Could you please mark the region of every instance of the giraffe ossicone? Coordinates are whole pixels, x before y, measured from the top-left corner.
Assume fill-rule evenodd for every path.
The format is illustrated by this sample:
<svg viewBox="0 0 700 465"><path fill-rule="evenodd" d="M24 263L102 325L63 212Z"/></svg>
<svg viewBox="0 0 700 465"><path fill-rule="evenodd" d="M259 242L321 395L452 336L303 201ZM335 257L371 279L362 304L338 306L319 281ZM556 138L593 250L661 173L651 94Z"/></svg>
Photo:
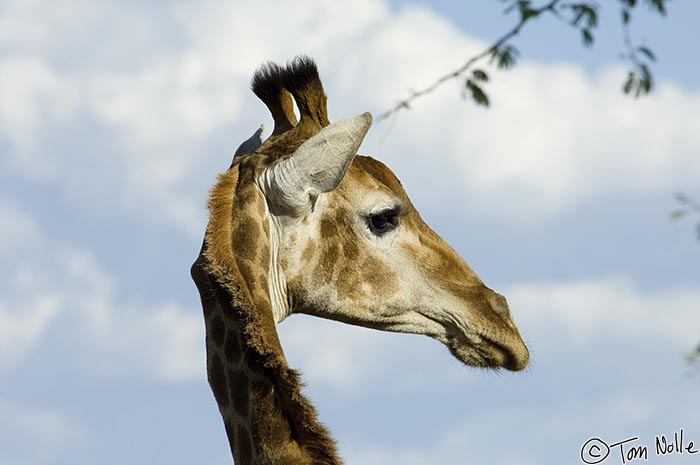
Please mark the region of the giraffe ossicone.
<svg viewBox="0 0 700 465"><path fill-rule="evenodd" d="M374 158L357 155L358 149L372 122L368 112L330 124L326 109L326 98L314 61L302 56L282 67L268 62L255 73L251 87L272 113L275 125L271 136L261 142L260 130L237 151L230 169L221 174L209 197L210 218L201 252L191 271L200 293L205 316L208 378L222 416L236 464L341 464L334 441L318 420L312 404L303 396L298 373L288 367L275 326L292 313L303 313L386 331L423 334L442 342L457 359L471 366L520 370L528 366L529 353L514 323L505 298L487 287L456 252L424 223L393 172ZM293 111L292 97L300 111L299 121Z"/></svg>

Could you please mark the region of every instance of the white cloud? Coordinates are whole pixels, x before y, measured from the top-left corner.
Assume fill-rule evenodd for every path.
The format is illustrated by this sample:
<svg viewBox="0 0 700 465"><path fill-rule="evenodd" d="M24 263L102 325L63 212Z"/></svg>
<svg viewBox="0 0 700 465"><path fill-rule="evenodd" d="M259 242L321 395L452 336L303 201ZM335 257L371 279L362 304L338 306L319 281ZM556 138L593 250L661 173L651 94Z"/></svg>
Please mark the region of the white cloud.
<svg viewBox="0 0 700 465"><path fill-rule="evenodd" d="M71 449L76 450L88 438L88 433L85 428L72 417L61 411L51 408L23 405L8 402L0 398L0 416L3 420L0 424L0 445L2 449L0 456L0 463L15 464L47 464L54 463L56 452ZM21 453L12 446L23 445ZM29 447L30 443L39 447Z"/></svg>
<svg viewBox="0 0 700 465"><path fill-rule="evenodd" d="M225 5L214 2L204 5L171 4L170 21L161 21L165 12L131 8L116 2L98 5L77 1L61 8L47 8L37 3L11 2L0 23L0 43L16 46L16 55L0 58L3 89L14 89L0 108L0 120L5 128L1 132L14 145L9 154L12 167L31 180L39 173L66 190L98 191L106 201L119 203L151 220L173 224L194 237L201 235L203 198L215 172L224 168L236 145L266 112L256 102L255 123L246 126L251 116L243 115L242 101L254 101L248 85L252 70L266 57L274 56L283 60L299 52L300 41L279 41L283 34L308 38L311 48L318 48L331 36L345 37L362 26L375 10L385 10L381 3L367 1L350 7L324 6L322 13L334 22L316 21L319 7L314 1L278 5L289 12L267 17L269 6L253 2ZM92 147L67 147L70 159L54 157L51 148L41 146L41 135L51 130L63 130L66 123L88 121L107 130L110 140L105 141L112 150L104 154ZM149 44L156 32L174 38L170 46L137 47L138 62L115 67L127 47L135 47L134 36ZM225 153L203 154L202 150L221 129L241 135L231 139ZM97 42L68 31L85 31L86 16L90 18L88 29L103 38L116 38L122 49L109 46L111 40ZM81 55L80 65L70 66L76 56L64 57L65 49ZM24 29L16 26L31 17L31 24L41 23L42 27ZM264 34L260 26L259 17L266 17L270 30ZM199 184L196 197L185 195L192 183ZM94 202L95 195L73 197L79 202ZM187 47L176 47L179 34L187 38ZM55 37L62 37L68 47L56 47ZM279 45L290 48L288 52L270 53ZM106 187L117 195L104 196ZM235 119L243 124L236 132ZM297 16L299 21L288 21L291 16ZM203 162L206 169L197 168Z"/></svg>
<svg viewBox="0 0 700 465"><path fill-rule="evenodd" d="M574 65L548 65L525 63L509 73L496 75L488 86L493 102L492 109L484 110L459 101L457 87L449 85L416 103L413 110L399 114L384 144L371 144L372 152L389 154L390 165L401 171L408 190L429 198L428 207L453 211L457 198L466 200L459 207L473 214L496 216L506 221L538 221L591 199L600 200L616 195L668 195L680 186L693 185L700 174L700 136L692 125L700 116L700 93L679 88L671 83L662 83L653 96L640 100L625 98L618 89L625 71L614 66L590 78ZM435 61L413 65L432 69L444 69ZM389 68L387 80L397 77ZM402 72L408 75L414 74L403 67ZM389 85L382 92L389 93Z"/></svg>
<svg viewBox="0 0 700 465"><path fill-rule="evenodd" d="M204 323L203 318L199 311L187 312L171 305L162 307L149 319L154 331L147 331L151 344L156 346L152 349L158 354L155 358L156 370L164 377L168 379L205 379L204 332Z"/></svg>
<svg viewBox="0 0 700 465"><path fill-rule="evenodd" d="M280 338L291 366L301 369L304 374L304 379L312 386L323 386L347 395L362 393L362 381L380 375L384 364L392 350L392 341L395 349L397 341L388 335L362 328L349 326L334 322L306 316L292 316L278 327Z"/></svg>
<svg viewBox="0 0 700 465"><path fill-rule="evenodd" d="M50 344L65 343L68 335L71 347L78 352L69 357L72 362L118 374L137 372L164 379L200 378L204 376L204 332L200 311L185 312L173 303L160 303L152 307L142 303L120 299L114 279L90 253L50 241L39 229L35 221L11 202L3 200L0 204L0 229L5 247L0 248L0 259L4 264L0 274L0 370L13 370L31 357L37 350L48 349ZM108 363L86 363L95 359L109 360ZM67 324L58 335L53 333L63 324Z"/></svg>
<svg viewBox="0 0 700 465"><path fill-rule="evenodd" d="M700 290L689 288L673 288L651 292L646 292L633 285L630 280L622 278L610 278L557 283L525 284L512 286L506 293L515 318L525 338L533 338L536 344L542 346L556 345L565 340L583 347L592 347L597 341L613 339L623 344L663 344L681 351L688 350L697 342L700 319Z"/></svg>
<svg viewBox="0 0 700 465"><path fill-rule="evenodd" d="M158 23L149 10L113 3L104 11L88 2L74 2L66 9L43 10L39 3L14 2L0 21L0 41L17 48L15 55L0 57L0 89L15 89L10 98L0 99L2 133L18 144L8 156L28 170L45 169L59 186L77 191L76 202L93 202L95 191L109 191L100 201L124 203L144 217L173 224L194 237L202 235L204 193L214 171L227 165L226 154L201 154L201 149L224 128L239 135L231 138L230 151L267 114L248 89L248 77L257 64L268 58L282 61L302 51L316 55L326 84L331 112L338 117L370 109L382 109L409 88L426 83L484 46L435 14L416 6L393 13L385 3L365 1L350 4L301 2L178 5L168 12L169 21ZM535 220L588 199L615 193L665 193L698 179L700 138L694 126L700 106L699 93L661 82L658 93L648 100L632 101L619 96L620 69L607 70L592 78L571 65L546 65L526 62L507 74L496 74L489 87L495 106L487 112L460 101L457 85L449 85L417 103L414 110L401 114L391 129L377 125L365 149L394 166L411 192L431 208L454 208L455 197L467 212ZM58 247L49 265L29 263L15 268L16 280L24 273L31 285L14 291L40 313L14 316L7 308L22 308L5 298L3 316L23 330L28 346L65 307L89 309L82 319L108 335L115 318L137 318L135 313L119 312L112 280L82 282L87 270L72 272L70 267L90 266L95 277L106 274L81 253ZM587 292L580 283L566 288L516 288L510 297L517 317L517 298L534 309L551 292L564 294L546 312L580 326L578 337L589 338L605 313L586 310L568 296L603 290L601 307L636 321L638 307L649 322L668 297L684 316L697 297L691 293L653 297L650 302L625 286L594 284ZM97 183L90 170L104 162L99 153L78 151L67 159L60 159L44 147L31 147L46 130L83 118L108 128L109 144L123 148ZM74 53L91 57L76 67L56 60L62 35L42 31L66 31L86 17L69 13L82 10L105 37L123 37L120 17L134 26L128 37L146 38L157 47L138 49L139 61L122 66L109 65L119 48L107 47L101 57L96 44L78 35L68 36ZM193 347L196 320L170 304L164 304L135 326L151 328L133 336L140 346L155 344L147 335L161 328L178 334L176 347ZM333 371L345 354L329 352L316 361L318 376L347 383L350 374ZM691 336L671 323L660 323L667 337ZM356 333L342 345L365 346L372 337ZM46 300L33 300L30 288L43 279ZM33 228L20 222L5 234L17 238ZM178 373L178 362L170 360L158 364L168 373ZM64 276L66 282L57 287L43 272ZM292 342L303 352L312 350L300 336ZM564 301L575 303L560 315L557 311ZM174 41L158 42L154 29ZM17 27L31 17L32 28ZM370 374L374 367L353 368Z"/></svg>
<svg viewBox="0 0 700 465"><path fill-rule="evenodd" d="M358 328L346 328L337 323L306 317L293 316L279 327L280 337L288 357L303 361L305 377L312 385L321 384L327 385L351 392L357 388L359 379L376 373L378 366L372 362L371 350L381 348L380 342L369 331ZM363 363L353 363L361 359Z"/></svg>
<svg viewBox="0 0 700 465"><path fill-rule="evenodd" d="M562 457L576 457L585 441L592 436L601 436L612 443L616 440L638 435L645 444L658 432L658 417L663 407L656 404L656 399L637 394L634 389L585 398L579 398L574 402L562 392L553 392L544 398L536 396L526 403L516 394L513 398L493 396L478 397L487 405L483 410L477 406L471 411L468 404L476 403L474 399L456 398L452 414L440 423L426 425L418 420L413 428L424 428L420 443L398 442L386 445L363 436L360 444L354 439L348 441L346 454L348 463L379 465L402 463L414 465L481 463L499 465L562 464ZM556 380L549 378L552 390L558 388ZM389 428L393 420L384 418Z"/></svg>
<svg viewBox="0 0 700 465"><path fill-rule="evenodd" d="M0 365L12 365L18 361L39 342L40 335L44 334L51 320L56 316L58 309L58 303L50 296L42 296L32 301L25 306L9 305L0 300Z"/></svg>
<svg viewBox="0 0 700 465"><path fill-rule="evenodd" d="M3 426L17 433L23 433L37 440L60 443L73 439L77 439L84 435L82 428L64 414L55 410L41 409L35 407L21 406L0 400L0 415L3 419Z"/></svg>
<svg viewBox="0 0 700 465"><path fill-rule="evenodd" d="M0 165L9 164L6 168L18 171L33 180L46 180L56 176L54 160L45 161L42 151L42 133L46 131L47 127L70 118L75 107L75 102L70 88L66 86L65 79L45 61L44 57L24 56L16 56L0 57L0 135L4 136L11 144L8 151L0 159Z"/></svg>
<svg viewBox="0 0 700 465"><path fill-rule="evenodd" d="M513 204L526 215L541 209L571 208L583 200L625 193L638 194L660 193L664 195L683 185L690 183L700 175L700 160L694 155L700 147L700 137L689 122L698 118L700 94L680 91L671 85L661 85L656 94L645 100L637 101L624 97L618 87L624 72L621 68L606 70L591 80L571 66L538 66L529 64L505 79L498 93L498 108L482 120L484 130L472 135L463 134L462 146L475 145L476 164L463 158L462 165L475 192L482 189L491 192L502 190L511 195L521 193L523 200Z"/></svg>
<svg viewBox="0 0 700 465"><path fill-rule="evenodd" d="M4 292L0 299L0 366L14 364L29 350L36 344L57 312L59 303L54 295L27 295L25 299L11 299L7 288L12 287L17 288L23 286L23 281L30 280L25 265L20 262L14 275L1 270L0 275L3 282L0 287ZM19 260L22 254L17 252L35 250L40 243L40 234L35 221L19 209L14 203L1 199L0 204L0 257L6 265L11 261Z"/></svg>
<svg viewBox="0 0 700 465"><path fill-rule="evenodd" d="M0 115L4 124L12 127L13 131L25 131L36 130L47 109L63 113L64 107L57 105L53 98L61 95L62 88L57 74L45 61L27 56L21 56L14 58L4 58L0 64L0 84L3 90L3 98L0 102Z"/></svg>
<svg viewBox="0 0 700 465"><path fill-rule="evenodd" d="M0 229L0 253L12 250L18 247L30 245L37 242L39 235L38 228L33 219L26 215L13 203L0 199Z"/></svg>
<svg viewBox="0 0 700 465"><path fill-rule="evenodd" d="M200 311L185 312L173 304L166 304L154 309L141 308L126 310L122 308L115 308L110 311L104 325L90 337L89 345L98 350L98 357L109 362L97 365L100 373L112 376L131 375L135 373L159 379L169 380L206 379L206 364L204 352L204 324ZM87 330L94 331L94 327Z"/></svg>
<svg viewBox="0 0 700 465"><path fill-rule="evenodd" d="M42 141L38 135L62 122L87 118L109 130L111 146L123 148L110 163L110 191L121 193L105 200L124 202L127 208L151 220L174 224L193 237L201 235L203 195L214 171L225 167L229 153L267 114L247 88L251 71L264 59L283 61L300 52L316 55L328 88L331 113L339 117L369 109L381 111L411 88L421 87L484 46L426 8L412 7L393 12L383 2L321 3L309 0L293 3L180 4L171 7L169 21L156 21L152 11L114 3L106 10L78 2L70 7L83 9L106 38L123 35L120 18L129 18L130 35L153 45L139 50L137 62L116 66L123 50L111 45L97 54L97 44L66 34L76 53L89 56L79 67L57 66L57 47L40 28L23 29L11 25L30 15L47 30L66 31L79 18L62 10L38 11L39 4L15 5L0 24L0 40L18 47L18 54L0 59L2 89L15 89L0 105L0 118L18 147L9 155L28 172L40 169L54 174L54 183L104 190L103 183L89 184L100 153L74 153L69 160L58 160L47 151L25 147ZM692 124L699 118L700 94L662 81L653 97L636 101L622 97L619 90L623 69L611 68L591 78L574 65L554 65L525 62L509 73L494 73L488 87L495 105L488 112L461 101L457 82L417 102L414 110L402 113L396 122L376 126L364 149L389 162L401 175L409 190L431 208L453 208L452 197L469 199L462 208L473 214L497 215L508 221L540 219L589 199L620 193L642 194L670 192L697 179L700 174L700 137ZM228 153L202 153L202 148L220 140ZM89 202L92 196L82 196L77 201ZM239 135L221 140L223 133ZM135 46L128 37L123 47Z"/></svg>
<svg viewBox="0 0 700 465"><path fill-rule="evenodd" d="M277 328L290 366L301 371L305 382L313 389L319 389L349 398L359 398L369 394L380 379L383 391L405 396L428 389L435 384L449 385L457 383L468 385L473 381L465 371L460 369L461 365L440 343L423 336L390 333L340 323L304 315L292 315Z"/></svg>

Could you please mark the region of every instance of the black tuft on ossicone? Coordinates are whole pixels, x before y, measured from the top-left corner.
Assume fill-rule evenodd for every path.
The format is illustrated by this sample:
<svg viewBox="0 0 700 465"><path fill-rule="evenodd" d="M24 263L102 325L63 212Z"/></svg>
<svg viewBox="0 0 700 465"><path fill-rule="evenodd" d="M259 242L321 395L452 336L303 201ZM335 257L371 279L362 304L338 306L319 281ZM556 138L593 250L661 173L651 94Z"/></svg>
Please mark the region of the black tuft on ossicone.
<svg viewBox="0 0 700 465"><path fill-rule="evenodd" d="M271 137L285 135L283 139L273 139L273 142L293 150L324 127L329 125L327 110L327 99L319 75L317 66L313 59L307 56L297 56L283 67L269 61L265 63L256 70L251 80L251 89L266 105L272 114L275 124ZM301 118L298 123L295 112L292 97L296 103Z"/></svg>
<svg viewBox="0 0 700 465"><path fill-rule="evenodd" d="M251 89L262 101L266 103L278 97L280 91L283 87L282 76L284 69L275 63L268 61L260 66L255 72L251 80Z"/></svg>
<svg viewBox="0 0 700 465"><path fill-rule="evenodd" d="M323 127L329 125L326 106L326 96L319 75L317 66L313 59L307 56L300 55L288 62L282 74L282 85L293 95L300 113L302 124L306 119L306 124Z"/></svg>
<svg viewBox="0 0 700 465"><path fill-rule="evenodd" d="M272 62L266 62L256 70L251 80L251 87L256 96L262 100L270 111L274 119L275 125L272 135L276 135L281 134L291 129L298 123L294 113L292 100L288 91L284 88L283 79L286 69Z"/></svg>
<svg viewBox="0 0 700 465"><path fill-rule="evenodd" d="M285 88L294 94L311 86L317 86L322 88L317 66L314 60L310 56L300 55L289 61L286 66L282 77L282 81Z"/></svg>

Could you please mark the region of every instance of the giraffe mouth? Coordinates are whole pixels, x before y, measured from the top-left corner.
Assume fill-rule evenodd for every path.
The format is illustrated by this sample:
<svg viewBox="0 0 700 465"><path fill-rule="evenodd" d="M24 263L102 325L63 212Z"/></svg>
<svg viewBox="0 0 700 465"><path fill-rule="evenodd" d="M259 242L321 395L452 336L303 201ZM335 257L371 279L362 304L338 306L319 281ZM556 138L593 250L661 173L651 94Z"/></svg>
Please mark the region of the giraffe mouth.
<svg viewBox="0 0 700 465"><path fill-rule="evenodd" d="M484 368L504 368L510 371L521 371L529 364L529 352L520 338L510 347L485 335L471 332L456 332L448 334L446 345L452 355L465 364L473 367Z"/></svg>

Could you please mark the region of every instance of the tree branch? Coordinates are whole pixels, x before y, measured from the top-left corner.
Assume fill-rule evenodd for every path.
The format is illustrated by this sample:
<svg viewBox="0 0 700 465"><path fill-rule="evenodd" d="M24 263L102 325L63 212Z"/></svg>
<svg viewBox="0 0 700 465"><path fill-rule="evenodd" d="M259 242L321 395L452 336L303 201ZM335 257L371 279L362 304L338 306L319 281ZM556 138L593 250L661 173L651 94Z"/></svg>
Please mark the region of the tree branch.
<svg viewBox="0 0 700 465"><path fill-rule="evenodd" d="M405 99L398 102L394 106L380 114L377 118L378 121L384 120L403 109L408 109L413 101L423 96L432 92L446 82L450 80L458 78L465 74L475 63L498 50L511 39L518 34L527 22L545 12L556 12L555 8L563 0L551 0L550 2L538 9L527 9L525 12L521 11L521 19L515 26L491 45L478 54L474 56L467 61L459 68L440 77L430 85L420 90L412 92L410 96Z"/></svg>
<svg viewBox="0 0 700 465"><path fill-rule="evenodd" d="M504 13L517 9L520 14L520 19L514 27L485 49L465 62L462 66L436 79L431 85L416 91L412 91L410 95L379 115L376 120L383 120L397 113L401 110L410 108L412 103L419 98L432 92L446 82L465 76L464 95L470 94L477 105L489 106L489 99L482 87L488 80L488 76L483 69L474 69L469 77L464 75L479 61L490 55L492 62L496 61L497 68L505 69L514 66L517 49L509 43L531 19L538 17L544 13L549 13L560 21L568 22L570 26L580 32L584 47L591 47L594 41L593 30L598 26L598 10L600 6L596 0L551 0L538 9L530 6L532 0L506 0L510 2ZM624 93L638 97L648 94L652 91L653 83L651 64L656 58L649 47L632 43L630 31L633 10L641 3L637 0L618 0L620 6L624 52L623 58L631 64L631 69L628 74L622 89ZM646 4L656 13L666 16L666 0L644 0Z"/></svg>

